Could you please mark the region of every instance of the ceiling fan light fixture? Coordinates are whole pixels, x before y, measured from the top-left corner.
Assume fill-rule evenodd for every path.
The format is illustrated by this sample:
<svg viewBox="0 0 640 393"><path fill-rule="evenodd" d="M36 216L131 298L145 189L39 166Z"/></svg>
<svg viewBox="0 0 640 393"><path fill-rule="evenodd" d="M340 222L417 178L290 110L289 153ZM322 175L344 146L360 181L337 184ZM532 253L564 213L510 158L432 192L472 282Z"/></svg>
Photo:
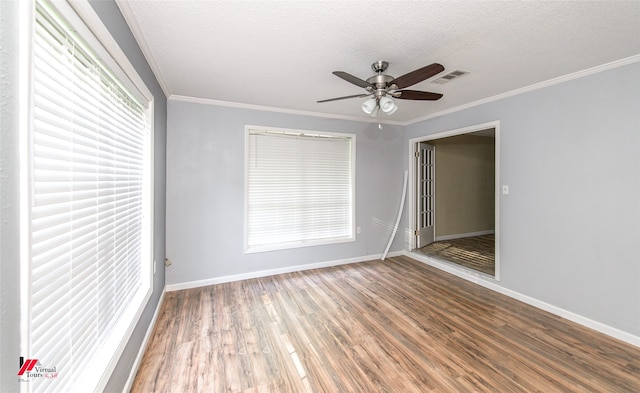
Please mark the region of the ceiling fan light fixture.
<svg viewBox="0 0 640 393"><path fill-rule="evenodd" d="M388 115L390 115L396 112L398 108L398 106L394 104L392 109L386 112L384 112Z"/></svg>
<svg viewBox="0 0 640 393"><path fill-rule="evenodd" d="M393 113L397 110L397 106L391 98L385 96L381 98L380 97L379 105L383 112L384 112L389 115Z"/></svg>
<svg viewBox="0 0 640 393"><path fill-rule="evenodd" d="M365 113L370 115L373 113L377 106L377 101L373 98L371 98L362 103L362 109Z"/></svg>

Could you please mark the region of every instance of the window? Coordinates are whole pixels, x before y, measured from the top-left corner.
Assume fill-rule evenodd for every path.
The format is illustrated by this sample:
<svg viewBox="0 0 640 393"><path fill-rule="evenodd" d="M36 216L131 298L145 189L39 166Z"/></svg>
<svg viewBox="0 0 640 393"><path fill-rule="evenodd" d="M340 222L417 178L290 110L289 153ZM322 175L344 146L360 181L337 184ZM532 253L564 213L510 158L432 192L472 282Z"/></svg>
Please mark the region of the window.
<svg viewBox="0 0 640 393"><path fill-rule="evenodd" d="M247 126L246 195L246 222L245 251L250 252L263 251L342 242L354 240L355 135L282 129L275 129Z"/></svg>
<svg viewBox="0 0 640 393"><path fill-rule="evenodd" d="M117 64L97 42L97 38L86 35L88 29L67 3L37 1L33 23L30 123L25 138L23 213L23 280L25 289L23 303L23 356L36 360L50 372L49 377L23 375L33 392L101 391L118 359L151 293L152 159L151 95L146 88L131 81L123 70L110 68L105 64Z"/></svg>

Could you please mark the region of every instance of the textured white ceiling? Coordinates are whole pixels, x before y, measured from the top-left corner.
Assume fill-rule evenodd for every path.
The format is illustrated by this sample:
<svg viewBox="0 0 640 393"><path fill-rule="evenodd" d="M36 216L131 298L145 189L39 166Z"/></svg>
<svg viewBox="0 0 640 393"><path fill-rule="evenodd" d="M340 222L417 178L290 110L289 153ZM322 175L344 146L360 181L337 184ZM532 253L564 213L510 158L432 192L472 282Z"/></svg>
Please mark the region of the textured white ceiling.
<svg viewBox="0 0 640 393"><path fill-rule="evenodd" d="M365 79L372 75L371 62L385 60L391 63L386 73L396 77L434 62L444 65L445 73L457 69L468 71L468 75L443 85L425 81L410 88L443 93L444 97L438 101L417 101L397 100L399 110L391 116L380 114L378 119L405 123L477 101L619 60L640 55L640 1L556 1L504 2L482 1L133 1L117 1L167 95L185 96L234 103L370 119L360 109L361 99L357 98L318 104L317 100L361 93L365 91L331 74L336 69Z"/></svg>

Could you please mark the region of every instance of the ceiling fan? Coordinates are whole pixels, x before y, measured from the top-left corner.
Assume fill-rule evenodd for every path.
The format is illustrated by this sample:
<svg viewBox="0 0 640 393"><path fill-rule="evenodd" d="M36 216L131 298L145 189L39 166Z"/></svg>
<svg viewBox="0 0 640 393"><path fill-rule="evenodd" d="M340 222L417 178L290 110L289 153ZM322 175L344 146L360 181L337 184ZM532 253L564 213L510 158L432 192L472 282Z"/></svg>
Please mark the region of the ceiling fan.
<svg viewBox="0 0 640 393"><path fill-rule="evenodd" d="M390 97L399 99L416 100L439 100L443 94L413 90L404 90L406 88L423 81L443 71L444 67L440 64L436 63L423 67L396 78L382 73L388 68L389 63L385 61L377 61L370 66L377 74L369 78L366 81L342 71L334 71L333 74L346 81L365 89L366 93L321 100L316 102L320 103L352 98L372 97L362 104L362 108L365 113L375 116L379 109L390 115L397 110L397 106Z"/></svg>

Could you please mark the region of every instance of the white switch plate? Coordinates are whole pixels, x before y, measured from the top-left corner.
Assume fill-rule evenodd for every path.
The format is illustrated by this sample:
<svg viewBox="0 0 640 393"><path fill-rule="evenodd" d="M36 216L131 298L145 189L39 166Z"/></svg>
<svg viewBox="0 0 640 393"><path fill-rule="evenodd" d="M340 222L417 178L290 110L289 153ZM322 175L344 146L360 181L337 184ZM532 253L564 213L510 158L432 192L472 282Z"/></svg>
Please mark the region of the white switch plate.
<svg viewBox="0 0 640 393"><path fill-rule="evenodd" d="M357 227L356 230L357 234L360 234L361 232L361 227Z"/></svg>
<svg viewBox="0 0 640 393"><path fill-rule="evenodd" d="M506 195L509 194L509 186L507 185L502 185L502 194Z"/></svg>

